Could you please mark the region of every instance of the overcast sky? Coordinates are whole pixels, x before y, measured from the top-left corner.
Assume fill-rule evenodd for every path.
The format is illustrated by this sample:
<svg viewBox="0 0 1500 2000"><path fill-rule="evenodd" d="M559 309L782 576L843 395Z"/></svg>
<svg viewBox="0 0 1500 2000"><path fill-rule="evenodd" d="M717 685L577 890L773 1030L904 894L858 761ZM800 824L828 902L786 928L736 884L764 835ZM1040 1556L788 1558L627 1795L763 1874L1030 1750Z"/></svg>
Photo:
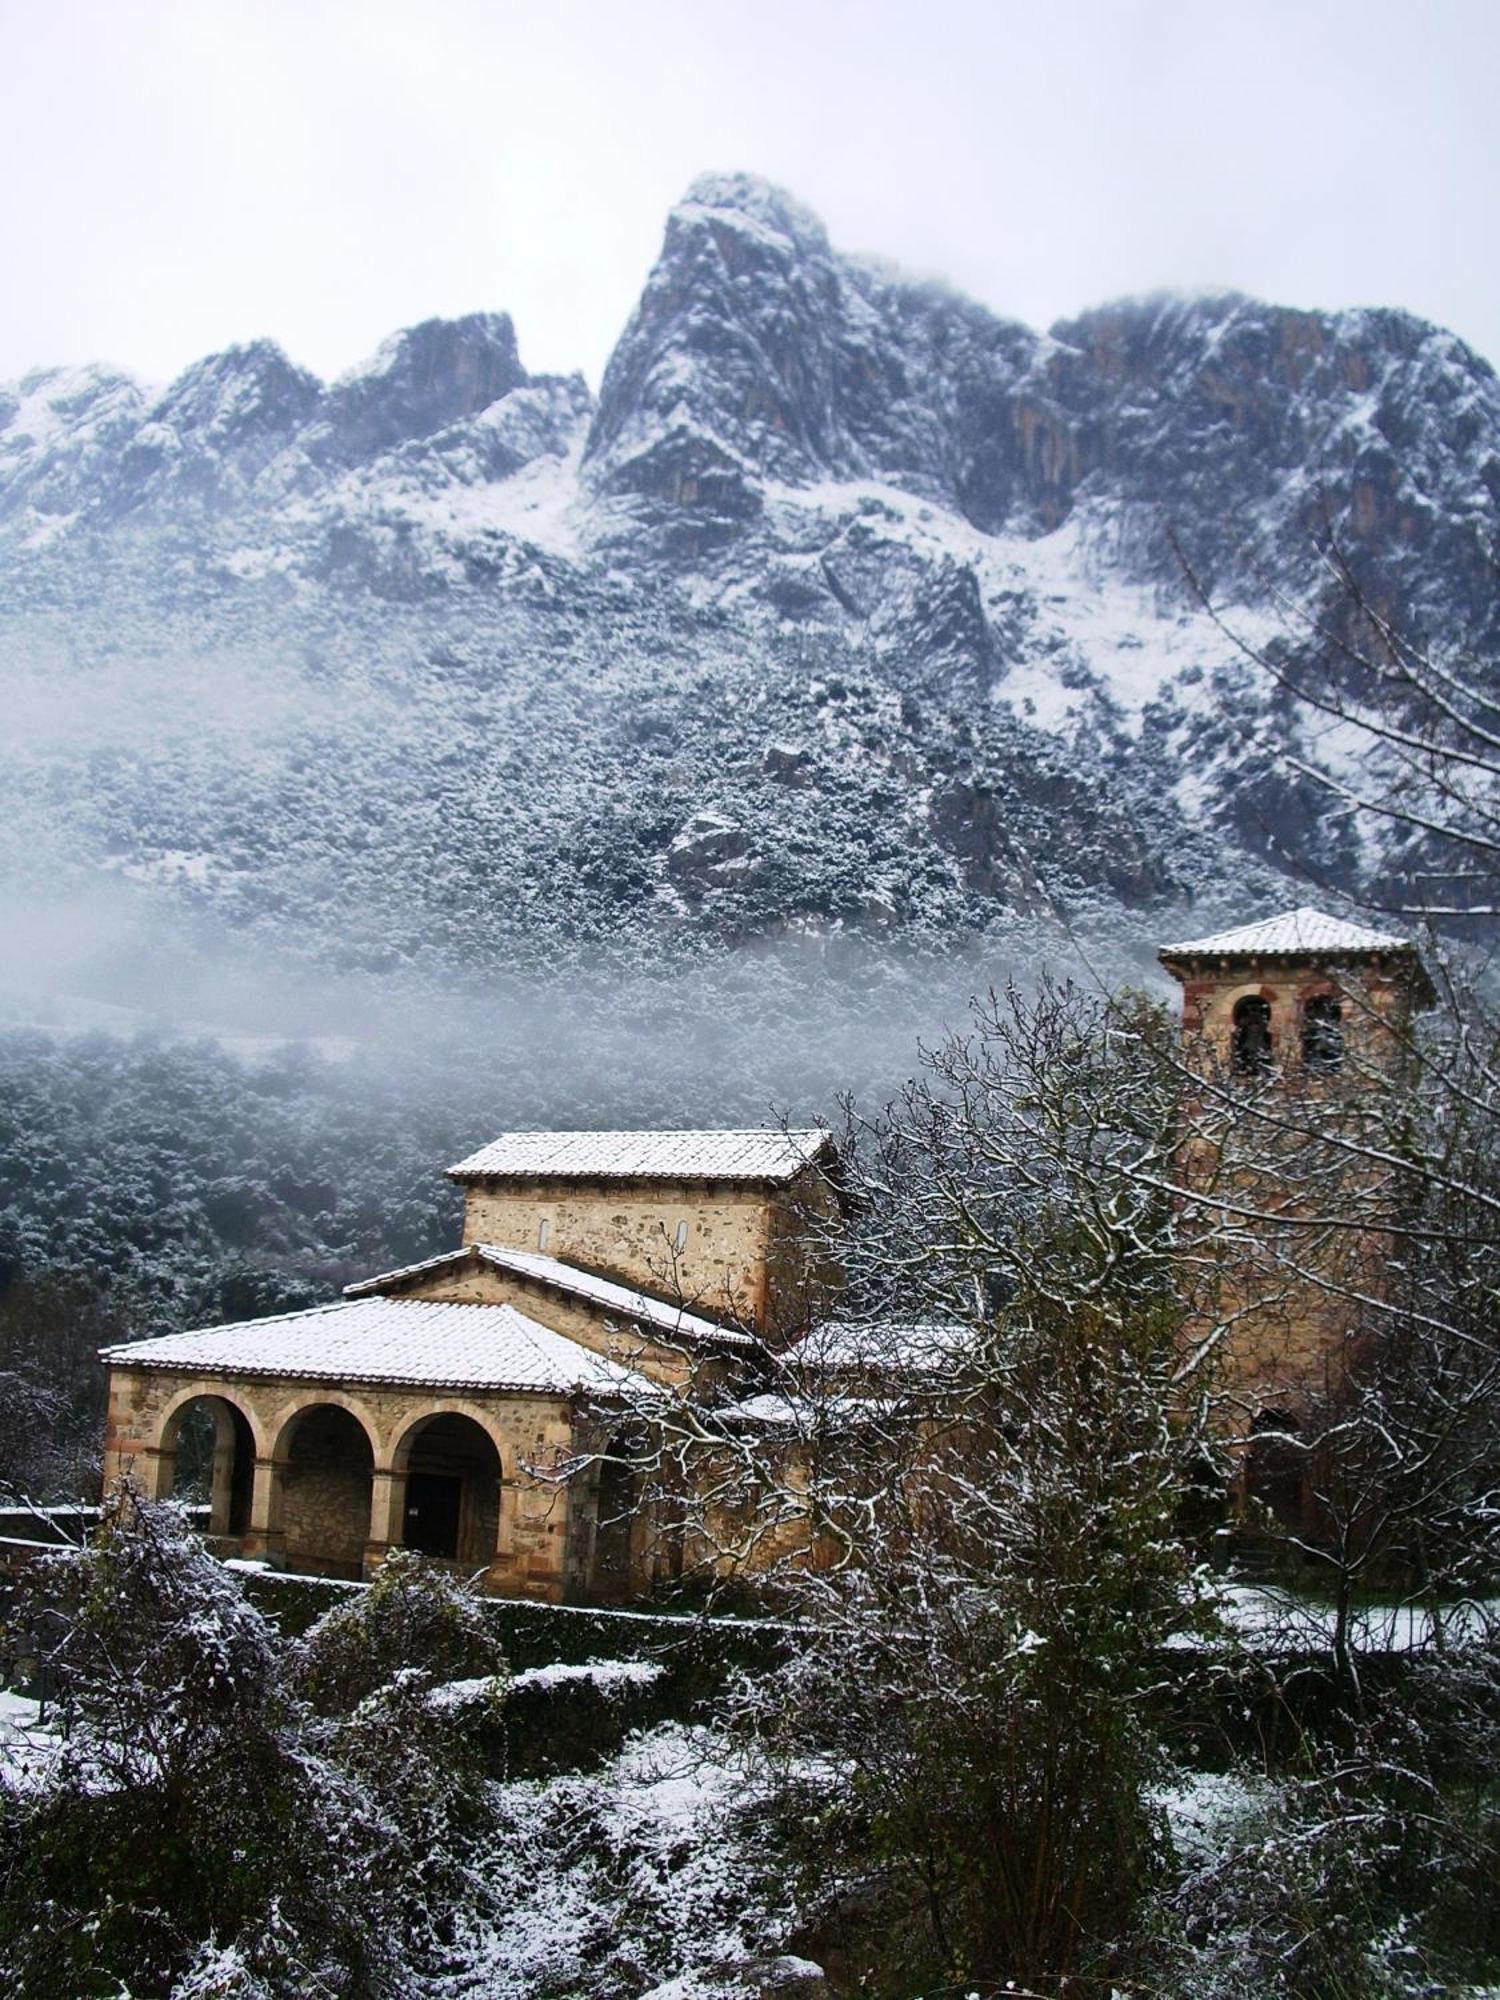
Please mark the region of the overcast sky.
<svg viewBox="0 0 1500 2000"><path fill-rule="evenodd" d="M357 364L386 333L424 317L493 307L512 311L528 367L598 375L657 251L665 212L699 171L744 168L781 182L823 216L837 245L946 277L999 312L1040 324L1111 296L1163 287L1230 287L1301 305L1399 304L1448 325L1499 360L1500 0L1029 0L586 0L0 0L5 91L0 128L0 380L42 363L106 359L162 381L203 352L264 334L325 376Z"/></svg>

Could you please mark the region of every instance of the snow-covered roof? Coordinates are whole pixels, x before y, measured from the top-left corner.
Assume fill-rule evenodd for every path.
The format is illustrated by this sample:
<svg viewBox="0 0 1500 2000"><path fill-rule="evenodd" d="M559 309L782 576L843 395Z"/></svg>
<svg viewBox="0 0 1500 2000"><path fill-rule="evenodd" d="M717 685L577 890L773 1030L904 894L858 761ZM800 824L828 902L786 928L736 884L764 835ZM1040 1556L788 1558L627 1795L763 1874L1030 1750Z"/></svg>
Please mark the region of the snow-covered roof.
<svg viewBox="0 0 1500 2000"><path fill-rule="evenodd" d="M829 1373L885 1371L916 1373L944 1365L973 1337L973 1329L959 1322L874 1320L858 1322L829 1320L814 1327L801 1340L784 1352L783 1360L795 1367Z"/></svg>
<svg viewBox="0 0 1500 2000"><path fill-rule="evenodd" d="M650 1394L649 1380L534 1321L513 1306L439 1302L374 1297L105 1348L101 1357L112 1366L195 1372L539 1393Z"/></svg>
<svg viewBox="0 0 1500 2000"><path fill-rule="evenodd" d="M1162 947L1160 955L1165 961L1178 957L1231 957L1328 956L1399 951L1412 952L1411 940L1367 928L1304 906L1264 920L1202 938Z"/></svg>
<svg viewBox="0 0 1500 2000"><path fill-rule="evenodd" d="M830 1144L830 1134L820 1129L731 1129L644 1131L516 1132L502 1135L449 1169L450 1175L459 1179L496 1177L787 1182Z"/></svg>
<svg viewBox="0 0 1500 2000"><path fill-rule="evenodd" d="M541 1254L480 1242L345 1287L347 1299L387 1293L408 1280L474 1259L596 1304L621 1321L647 1326L679 1339L748 1345L753 1337L671 1303Z"/></svg>
<svg viewBox="0 0 1500 2000"><path fill-rule="evenodd" d="M736 1429L744 1427L754 1430L790 1430L803 1434L847 1428L891 1415L897 1407L889 1398L846 1394L812 1397L774 1390L761 1392L718 1407L710 1413L717 1421Z"/></svg>

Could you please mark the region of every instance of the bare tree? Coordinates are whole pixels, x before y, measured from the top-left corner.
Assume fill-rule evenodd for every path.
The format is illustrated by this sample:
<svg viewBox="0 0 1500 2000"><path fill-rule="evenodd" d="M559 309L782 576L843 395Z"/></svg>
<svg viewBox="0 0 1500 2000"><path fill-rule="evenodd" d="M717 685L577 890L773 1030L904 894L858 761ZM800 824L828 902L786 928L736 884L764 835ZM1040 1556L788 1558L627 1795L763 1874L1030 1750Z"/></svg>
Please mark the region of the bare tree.
<svg viewBox="0 0 1500 2000"><path fill-rule="evenodd" d="M857 1955L871 1927L860 1897L879 1899L884 1978L898 1990L1009 1979L1048 1993L1114 1968L1162 1847L1146 1789L1160 1759L1147 1701L1168 1640L1204 1619L1204 1592L1180 1524L1184 1499L1211 1448L1204 1372L1185 1364L1173 1201L1162 1192L1176 1140L1168 1021L1140 998L1112 1002L1044 982L1034 995L989 996L968 1033L925 1055L921 1074L879 1118L849 1120L842 1144L839 1311L714 1409L684 1402L659 1413L658 1479L691 1513L687 1547L706 1572L729 1575L796 1619L801 1635L784 1675L744 1691L741 1714L783 1775L821 1922Z"/></svg>

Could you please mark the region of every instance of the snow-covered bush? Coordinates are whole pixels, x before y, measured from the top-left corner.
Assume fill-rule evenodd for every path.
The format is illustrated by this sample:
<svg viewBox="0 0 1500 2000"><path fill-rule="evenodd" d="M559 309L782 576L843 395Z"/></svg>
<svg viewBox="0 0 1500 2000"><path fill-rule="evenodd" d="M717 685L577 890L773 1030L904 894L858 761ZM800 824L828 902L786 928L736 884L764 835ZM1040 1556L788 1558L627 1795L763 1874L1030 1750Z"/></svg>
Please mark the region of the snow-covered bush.
<svg viewBox="0 0 1500 2000"><path fill-rule="evenodd" d="M701 1727L667 1724L633 1739L597 1772L510 1783L492 1792L490 1830L471 1867L482 1888L456 1928L445 1965L420 1985L428 2000L631 2000L666 1981L692 1974L692 1994L744 1993L733 1969L781 1952L794 1921L780 1852L767 1841L764 1785L727 1738Z"/></svg>
<svg viewBox="0 0 1500 2000"><path fill-rule="evenodd" d="M279 1960L301 1966L299 1992L351 1995L376 1991L391 1943L378 1911L399 1859L365 1789L308 1743L303 1710L287 1682L275 1632L193 1537L179 1511L122 1497L111 1504L94 1544L57 1559L48 1580L65 1633L52 1661L66 1740L44 1783L7 1802L0 1901L0 1983L29 2000L92 1992L165 1993L195 1952L213 1943L238 1946L252 1969L276 1939Z"/></svg>
<svg viewBox="0 0 1500 2000"><path fill-rule="evenodd" d="M361 1703L401 1675L418 1677L421 1686L504 1673L506 1665L499 1641L477 1594L439 1565L412 1551L398 1548L388 1552L369 1589L352 1596L328 1610L293 1647L297 1683L311 1704L323 1715L351 1715Z"/></svg>

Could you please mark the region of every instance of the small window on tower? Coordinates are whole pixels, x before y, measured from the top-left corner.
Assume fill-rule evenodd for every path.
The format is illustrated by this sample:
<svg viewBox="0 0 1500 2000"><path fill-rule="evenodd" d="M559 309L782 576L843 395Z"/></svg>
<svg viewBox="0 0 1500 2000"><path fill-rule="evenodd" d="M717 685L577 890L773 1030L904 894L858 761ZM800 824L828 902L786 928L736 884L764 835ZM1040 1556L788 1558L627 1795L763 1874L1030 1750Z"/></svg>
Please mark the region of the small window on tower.
<svg viewBox="0 0 1500 2000"><path fill-rule="evenodd" d="M689 1223L684 1219L677 1224L675 1233L674 1242L675 1251L679 1254L684 1251L687 1245L689 1236Z"/></svg>
<svg viewBox="0 0 1500 2000"><path fill-rule="evenodd" d="M1234 1006L1231 1052L1232 1067L1235 1073L1243 1075L1262 1075L1270 1069L1272 1060L1269 1002L1257 995L1245 995Z"/></svg>
<svg viewBox="0 0 1500 2000"><path fill-rule="evenodd" d="M1308 999L1302 1009L1302 1057L1305 1070L1326 1075L1337 1071L1343 1066L1344 1038L1341 1022L1342 1009L1339 999L1331 995L1320 995Z"/></svg>
<svg viewBox="0 0 1500 2000"><path fill-rule="evenodd" d="M544 1252L548 1249L550 1238L550 1221L543 1218L538 1224L537 1245L539 1251Z"/></svg>

